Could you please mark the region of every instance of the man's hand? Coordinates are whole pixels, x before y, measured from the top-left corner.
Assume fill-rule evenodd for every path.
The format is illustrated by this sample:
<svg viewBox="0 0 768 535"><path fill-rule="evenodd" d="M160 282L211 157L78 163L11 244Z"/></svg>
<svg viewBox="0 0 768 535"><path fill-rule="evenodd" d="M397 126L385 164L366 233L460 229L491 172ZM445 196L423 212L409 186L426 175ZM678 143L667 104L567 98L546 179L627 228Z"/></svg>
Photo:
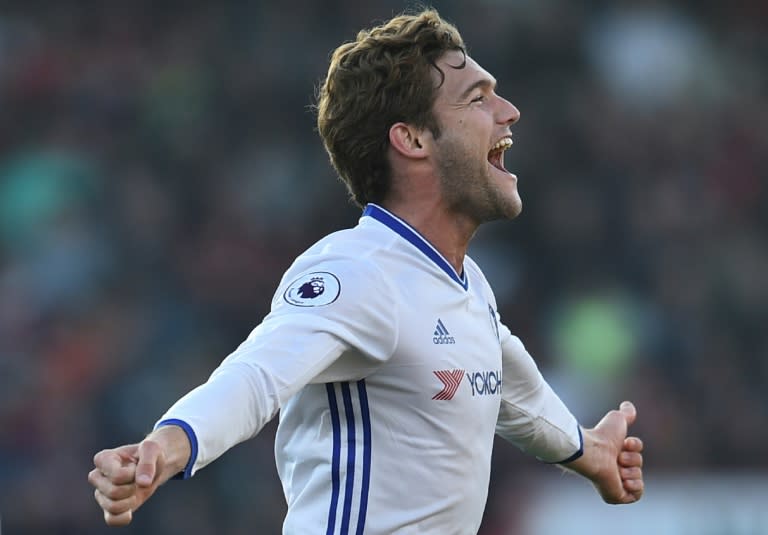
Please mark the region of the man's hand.
<svg viewBox="0 0 768 535"><path fill-rule="evenodd" d="M158 429L140 443L101 451L94 456L94 469L88 474L88 480L95 488L95 499L104 512L104 519L108 526L124 526L131 522L133 513L152 495L159 486L183 469L190 455L189 442L183 430L175 426L167 426Z"/></svg>
<svg viewBox="0 0 768 535"><path fill-rule="evenodd" d="M642 471L643 459L642 455L643 443L638 437L627 437L627 429L636 420L636 409L631 402L626 401L621 404L620 409L609 411L594 428L583 430L584 444L584 454L578 459L565 466L590 479L606 503L615 504L625 504L637 502L643 494L644 484Z"/></svg>

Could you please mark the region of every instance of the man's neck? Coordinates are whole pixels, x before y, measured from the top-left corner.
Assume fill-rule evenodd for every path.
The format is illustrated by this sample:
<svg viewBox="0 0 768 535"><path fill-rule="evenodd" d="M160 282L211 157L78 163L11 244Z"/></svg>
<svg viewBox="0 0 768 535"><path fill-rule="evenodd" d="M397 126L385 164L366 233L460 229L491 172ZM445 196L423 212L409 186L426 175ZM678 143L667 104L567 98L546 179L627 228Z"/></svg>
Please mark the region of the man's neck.
<svg viewBox="0 0 768 535"><path fill-rule="evenodd" d="M405 221L419 232L449 263L460 276L463 272L463 261L470 241L477 229L478 225L463 215L448 210L443 206L437 203L429 205L418 205L411 203L383 202L382 206Z"/></svg>

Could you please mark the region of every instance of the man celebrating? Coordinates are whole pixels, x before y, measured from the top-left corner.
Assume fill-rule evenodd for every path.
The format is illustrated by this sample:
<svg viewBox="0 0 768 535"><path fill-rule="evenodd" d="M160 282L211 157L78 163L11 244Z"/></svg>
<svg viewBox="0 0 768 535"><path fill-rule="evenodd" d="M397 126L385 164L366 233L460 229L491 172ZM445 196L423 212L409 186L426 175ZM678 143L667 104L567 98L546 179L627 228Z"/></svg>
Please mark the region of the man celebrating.
<svg viewBox="0 0 768 535"><path fill-rule="evenodd" d="M627 401L590 429L583 429L545 381L522 344L500 320L493 292L478 266L465 253L480 223L517 216L522 208L516 177L504 168L504 151L512 145L511 125L519 119L518 109L497 94L495 79L468 55L459 32L431 9L418 14L398 16L336 49L319 95L318 129L335 168L364 212L357 226L325 237L299 256L283 277L274 296L270 314L206 381L172 406L144 441L97 453L89 478L108 525L127 525L134 511L163 483L177 474L187 478L236 444L253 436L280 411L275 458L289 508L283 532L336 534L477 533L487 497L494 433L546 462L559 463L591 480L605 502L632 503L643 495L642 441L626 434L637 413Z"/></svg>

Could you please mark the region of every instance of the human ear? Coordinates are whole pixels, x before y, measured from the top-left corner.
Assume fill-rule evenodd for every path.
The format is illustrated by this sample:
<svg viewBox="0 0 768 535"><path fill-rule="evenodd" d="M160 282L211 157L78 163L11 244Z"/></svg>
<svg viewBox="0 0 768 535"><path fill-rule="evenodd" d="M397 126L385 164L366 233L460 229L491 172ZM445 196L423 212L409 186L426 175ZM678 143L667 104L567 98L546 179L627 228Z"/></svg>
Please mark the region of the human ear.
<svg viewBox="0 0 768 535"><path fill-rule="evenodd" d="M389 132L389 137L390 145L399 153L404 157L420 159L426 157L427 153L421 138L424 131L416 128L406 123L398 122L391 126Z"/></svg>

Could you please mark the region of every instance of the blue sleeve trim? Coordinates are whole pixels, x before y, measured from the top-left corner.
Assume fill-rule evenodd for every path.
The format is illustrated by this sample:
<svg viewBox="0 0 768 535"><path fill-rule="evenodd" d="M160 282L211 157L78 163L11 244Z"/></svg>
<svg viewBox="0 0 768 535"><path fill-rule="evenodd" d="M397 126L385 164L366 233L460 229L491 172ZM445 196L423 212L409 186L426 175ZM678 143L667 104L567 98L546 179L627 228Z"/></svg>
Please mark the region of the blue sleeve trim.
<svg viewBox="0 0 768 535"><path fill-rule="evenodd" d="M572 455L566 459L553 464L564 464L569 463L576 460L582 456L584 452L584 443L581 428L577 423L577 428L579 439L579 449Z"/></svg>
<svg viewBox="0 0 768 535"><path fill-rule="evenodd" d="M192 469L195 464L198 452L198 443L196 435L191 426L185 421L178 419L166 419L159 422L154 428L157 429L164 426L175 425L183 429L189 440L191 451L189 460L183 471L174 476L173 479L189 479L192 475Z"/></svg>
<svg viewBox="0 0 768 535"><path fill-rule="evenodd" d="M579 433L579 449L572 455L566 459L563 459L562 461L548 462L546 464L564 464L572 462L584 455L584 437L581 433L581 426L576 423L576 429Z"/></svg>

